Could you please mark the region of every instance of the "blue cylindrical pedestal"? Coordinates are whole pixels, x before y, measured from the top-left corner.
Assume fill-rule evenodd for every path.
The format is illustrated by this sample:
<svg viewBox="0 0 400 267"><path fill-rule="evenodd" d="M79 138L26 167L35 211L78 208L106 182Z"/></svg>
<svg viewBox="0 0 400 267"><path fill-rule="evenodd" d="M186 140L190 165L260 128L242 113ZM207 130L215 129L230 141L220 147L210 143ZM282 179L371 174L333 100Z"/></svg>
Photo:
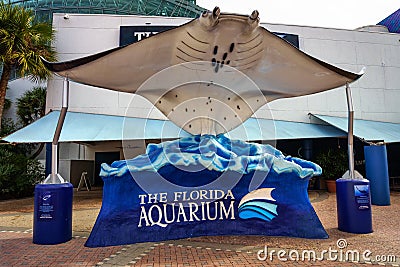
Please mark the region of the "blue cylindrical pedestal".
<svg viewBox="0 0 400 267"><path fill-rule="evenodd" d="M63 183L61 184L38 184L35 188L34 207L33 230L33 243L38 244L57 244L69 241L72 237L72 209L73 187L71 183Z"/></svg>
<svg viewBox="0 0 400 267"><path fill-rule="evenodd" d="M390 205L390 194L389 179L387 157L386 145L373 145L371 146L365 146L364 149L365 160L366 174L366 178L370 181L371 189L371 201L373 205Z"/></svg>
<svg viewBox="0 0 400 267"><path fill-rule="evenodd" d="M336 182L337 213L338 217L338 229L345 232L363 234L372 232L372 217L370 200L369 181L365 179L361 180L339 179Z"/></svg>

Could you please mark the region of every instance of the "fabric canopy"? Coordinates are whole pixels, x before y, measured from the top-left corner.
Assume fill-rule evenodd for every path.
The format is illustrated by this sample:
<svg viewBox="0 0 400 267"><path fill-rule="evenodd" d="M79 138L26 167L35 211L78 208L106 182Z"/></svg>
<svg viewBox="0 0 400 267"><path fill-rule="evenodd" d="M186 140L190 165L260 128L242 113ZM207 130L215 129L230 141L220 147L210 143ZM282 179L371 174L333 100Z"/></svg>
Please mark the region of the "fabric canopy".
<svg viewBox="0 0 400 267"><path fill-rule="evenodd" d="M330 126L306 123L276 120L250 118L244 122L242 126L240 126L224 135L229 135L232 139L249 140L249 141L256 140L274 140L297 139L319 138L336 137L345 137L346 133L334 127Z"/></svg>
<svg viewBox="0 0 400 267"><path fill-rule="evenodd" d="M72 112L67 112L59 142L79 142L102 141L108 141L128 139L146 139L175 138L191 136L169 121L157 120L147 120L143 118L127 118L120 116L113 116L107 115ZM18 131L2 139L12 143L25 143L48 142L52 142L60 112L58 111L53 111L33 123Z"/></svg>
<svg viewBox="0 0 400 267"><path fill-rule="evenodd" d="M359 138L368 141L383 141L387 143L400 142L400 124L376 121L358 119L354 119L354 135ZM325 115L311 114L315 117L333 126L342 131L347 132L347 118L341 117L327 116Z"/></svg>
<svg viewBox="0 0 400 267"><path fill-rule="evenodd" d="M118 116L72 112L68 112L63 127L60 138L60 142L83 142L104 141L123 140L146 139L172 139L190 136L190 134L180 129L170 121L139 118L129 118ZM309 138L334 137L345 136L345 133L331 126L327 126L303 123L250 118L238 128L226 134L231 138L250 141L257 140L292 139ZM12 143L29 143L52 142L60 111L53 111L35 122L4 138L2 140Z"/></svg>
<svg viewBox="0 0 400 267"><path fill-rule="evenodd" d="M52 71L76 82L113 90L138 94L146 98L179 127L192 134L216 134L228 132L249 118L263 105L278 98L307 95L339 87L356 80L363 75L349 72L326 63L304 53L289 43L259 26L259 19L257 10L249 16L230 14L222 14L217 7L213 12L203 13L199 18L179 27L158 34L127 46L110 50L94 55L65 62L53 63L45 62L46 66Z"/></svg>

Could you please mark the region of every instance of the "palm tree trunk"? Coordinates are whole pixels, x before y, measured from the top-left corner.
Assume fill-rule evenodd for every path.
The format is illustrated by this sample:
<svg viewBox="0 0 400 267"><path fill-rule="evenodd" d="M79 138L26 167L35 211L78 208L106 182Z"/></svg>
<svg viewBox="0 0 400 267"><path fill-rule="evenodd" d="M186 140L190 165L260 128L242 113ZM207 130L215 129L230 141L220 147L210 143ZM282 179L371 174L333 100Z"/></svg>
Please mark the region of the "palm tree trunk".
<svg viewBox="0 0 400 267"><path fill-rule="evenodd" d="M6 91L8 83L11 73L11 66L7 64L3 64L3 69L0 81L0 132L1 130L1 122L3 114L5 98L6 96Z"/></svg>

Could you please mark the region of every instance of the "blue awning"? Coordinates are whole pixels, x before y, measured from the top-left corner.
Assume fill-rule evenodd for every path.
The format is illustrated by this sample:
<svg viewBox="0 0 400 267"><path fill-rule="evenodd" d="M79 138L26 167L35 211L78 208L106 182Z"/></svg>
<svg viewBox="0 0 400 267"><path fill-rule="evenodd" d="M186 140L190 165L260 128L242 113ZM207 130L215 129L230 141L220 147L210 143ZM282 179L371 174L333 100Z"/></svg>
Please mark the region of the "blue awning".
<svg viewBox="0 0 400 267"><path fill-rule="evenodd" d="M166 120L162 120L139 118L72 112L68 112L66 116L59 142L84 142L125 140L144 139L172 139L189 136L190 134L181 129L170 121ZM250 118L239 127L233 130L227 134L233 139L238 139L250 141L259 140L292 139L312 138L335 137L341 137L346 136L345 132L339 130L331 126L295 122L261 119ZM52 142L60 111L53 111L31 124L1 139L11 143L31 143Z"/></svg>
<svg viewBox="0 0 400 267"><path fill-rule="evenodd" d="M135 139L145 139L174 138L190 136L188 133L182 130L169 121L159 120L147 120L143 118L137 118L118 116L72 112L67 112L59 142L80 142L103 141L128 140ZM29 143L52 142L60 112L58 111L53 111L38 120L8 136L2 140L13 143Z"/></svg>
<svg viewBox="0 0 400 267"><path fill-rule="evenodd" d="M250 118L242 124L242 125L228 133L232 139L238 139L245 140L244 136L248 136L247 140L274 140L297 139L319 138L336 137L345 137L346 133L329 125L312 124L308 123L277 120L261 119Z"/></svg>
<svg viewBox="0 0 400 267"><path fill-rule="evenodd" d="M387 143L400 142L400 124L368 120L354 119L354 136L367 141L383 141ZM315 117L343 131L347 132L347 118L343 117L339 117L329 116L324 115L312 114Z"/></svg>

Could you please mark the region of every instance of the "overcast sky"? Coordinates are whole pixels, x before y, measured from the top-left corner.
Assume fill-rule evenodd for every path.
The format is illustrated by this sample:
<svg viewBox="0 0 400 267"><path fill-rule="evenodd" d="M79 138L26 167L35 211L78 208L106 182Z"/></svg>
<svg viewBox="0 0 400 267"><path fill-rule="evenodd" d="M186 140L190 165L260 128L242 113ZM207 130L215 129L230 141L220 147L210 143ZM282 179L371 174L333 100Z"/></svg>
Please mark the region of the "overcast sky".
<svg viewBox="0 0 400 267"><path fill-rule="evenodd" d="M259 10L261 22L314 26L348 29L354 29L361 26L372 25L376 24L400 8L400 0L333 0L329 1L323 0L273 0L197 0L197 4L202 7L212 10L215 6L219 6L222 12L227 12L243 14L249 14L255 9Z"/></svg>

